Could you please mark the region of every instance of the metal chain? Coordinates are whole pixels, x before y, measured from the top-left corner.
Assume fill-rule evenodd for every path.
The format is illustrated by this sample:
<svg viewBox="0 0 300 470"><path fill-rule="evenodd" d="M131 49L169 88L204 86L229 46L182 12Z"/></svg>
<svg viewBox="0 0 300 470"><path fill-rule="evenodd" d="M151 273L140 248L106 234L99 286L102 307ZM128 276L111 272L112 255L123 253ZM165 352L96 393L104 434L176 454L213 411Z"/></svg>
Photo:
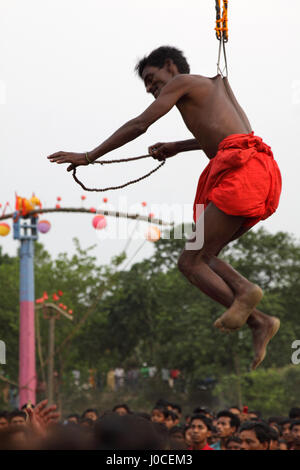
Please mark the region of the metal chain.
<svg viewBox="0 0 300 470"><path fill-rule="evenodd" d="M99 192L103 192L111 190L115 190L123 188L127 186L138 182L146 178L155 172L165 164L165 160L163 160L159 165L159 166L145 175L141 177L118 186L114 186L105 188L88 188L77 178L76 173L76 168L73 169L73 175L72 175L74 179L84 190L88 191ZM133 158L115 160L105 161L96 161L92 164L99 164L103 165L106 164L119 163L133 161L145 158L153 157L150 155L143 155L145 156L131 157Z"/></svg>

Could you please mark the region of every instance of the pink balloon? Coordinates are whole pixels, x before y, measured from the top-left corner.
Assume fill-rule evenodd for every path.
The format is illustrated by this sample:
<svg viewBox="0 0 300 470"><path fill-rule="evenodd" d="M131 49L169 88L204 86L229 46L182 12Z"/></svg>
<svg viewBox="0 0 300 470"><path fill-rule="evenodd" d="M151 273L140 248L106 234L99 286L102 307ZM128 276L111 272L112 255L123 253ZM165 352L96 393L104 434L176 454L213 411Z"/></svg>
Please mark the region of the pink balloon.
<svg viewBox="0 0 300 470"><path fill-rule="evenodd" d="M104 229L106 227L107 223L106 219L104 215L98 215L93 218L92 223L95 229Z"/></svg>
<svg viewBox="0 0 300 470"><path fill-rule="evenodd" d="M46 233L50 230L51 226L50 222L46 220L42 220L38 222L37 227L39 232L42 233Z"/></svg>

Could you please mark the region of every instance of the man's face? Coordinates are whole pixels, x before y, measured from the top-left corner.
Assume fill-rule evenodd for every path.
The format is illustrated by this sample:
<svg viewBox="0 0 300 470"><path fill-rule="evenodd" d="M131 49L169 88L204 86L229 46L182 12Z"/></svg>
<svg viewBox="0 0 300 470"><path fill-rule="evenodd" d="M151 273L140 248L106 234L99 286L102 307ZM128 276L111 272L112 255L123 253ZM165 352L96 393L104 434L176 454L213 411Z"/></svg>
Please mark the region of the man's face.
<svg viewBox="0 0 300 470"><path fill-rule="evenodd" d="M290 430L290 423L285 423L282 427L282 436L285 441L291 443L293 439L293 437Z"/></svg>
<svg viewBox="0 0 300 470"><path fill-rule="evenodd" d="M170 429L175 426L175 424L171 416L169 416L165 419L164 423L168 429Z"/></svg>
<svg viewBox="0 0 300 470"><path fill-rule="evenodd" d="M147 93L151 93L156 99L158 97L163 87L173 78L172 74L167 71L165 66L160 68L153 66L146 66L143 71L142 76L146 89Z"/></svg>
<svg viewBox="0 0 300 470"><path fill-rule="evenodd" d="M8 427L8 421L5 417L1 417L0 420L0 429L4 429Z"/></svg>
<svg viewBox="0 0 300 470"><path fill-rule="evenodd" d="M98 417L97 418L97 414L93 411L89 411L91 412L87 412L84 417L90 419L94 421L96 421Z"/></svg>
<svg viewBox="0 0 300 470"><path fill-rule="evenodd" d="M230 418L228 417L223 416L217 419L216 427L218 431L218 437L223 438L229 437L231 435L236 431L236 429L230 425Z"/></svg>
<svg viewBox="0 0 300 470"><path fill-rule="evenodd" d="M188 428L185 433L185 441L188 446L191 446L193 441L192 440L192 432L193 432L191 428Z"/></svg>
<svg viewBox="0 0 300 470"><path fill-rule="evenodd" d="M191 435L193 443L197 444L198 443L203 442L208 439L207 438L208 433L208 429L204 422L200 419L196 419L192 421L191 426L192 431Z"/></svg>
<svg viewBox="0 0 300 470"><path fill-rule="evenodd" d="M12 418L10 423L12 424L10 425L17 425L24 426L26 423L25 418L21 416L16 416Z"/></svg>
<svg viewBox="0 0 300 470"><path fill-rule="evenodd" d="M78 424L78 421L77 417L73 416L74 417L69 417L67 421L70 423Z"/></svg>
<svg viewBox="0 0 300 470"><path fill-rule="evenodd" d="M151 421L153 422L160 423L164 423L165 419L164 414L163 412L157 409L154 409L152 412L151 417Z"/></svg>
<svg viewBox="0 0 300 470"><path fill-rule="evenodd" d="M128 410L127 412L126 408L120 407L116 409L115 412L116 413L120 416L123 416L128 414Z"/></svg>
<svg viewBox="0 0 300 470"><path fill-rule="evenodd" d="M175 432L177 433L172 433L172 439L178 442L185 442L184 435L180 432Z"/></svg>
<svg viewBox="0 0 300 470"><path fill-rule="evenodd" d="M241 448L241 444L239 442L231 441L227 444L226 449L227 450L240 450Z"/></svg>
<svg viewBox="0 0 300 470"><path fill-rule="evenodd" d="M270 443L269 450L278 450L278 441L276 440L271 440Z"/></svg>
<svg viewBox="0 0 300 470"><path fill-rule="evenodd" d="M293 439L293 444L297 446L300 446L300 425L294 425L291 431L291 435Z"/></svg>
<svg viewBox="0 0 300 470"><path fill-rule="evenodd" d="M239 433L239 437L242 441L240 450L267 450L268 448L268 442L262 443L261 444L253 430L245 430Z"/></svg>

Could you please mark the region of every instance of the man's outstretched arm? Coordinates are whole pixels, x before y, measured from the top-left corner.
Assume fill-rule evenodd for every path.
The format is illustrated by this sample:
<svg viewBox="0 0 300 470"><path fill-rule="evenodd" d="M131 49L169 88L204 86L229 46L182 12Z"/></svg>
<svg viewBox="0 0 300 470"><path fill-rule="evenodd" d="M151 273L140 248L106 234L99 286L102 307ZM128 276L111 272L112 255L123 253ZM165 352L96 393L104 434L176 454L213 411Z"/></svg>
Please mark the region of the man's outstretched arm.
<svg viewBox="0 0 300 470"><path fill-rule="evenodd" d="M100 145L89 153L88 151L88 159L92 162L109 152L124 145L129 142L135 139L147 131L149 127L160 118L169 112L177 102L188 90L189 84L185 76L179 74L169 83L163 88L158 98L139 116L129 121L119 129ZM85 153L62 152L58 152L47 157L52 162L59 163L71 163L67 170L69 171L80 165L88 165Z"/></svg>

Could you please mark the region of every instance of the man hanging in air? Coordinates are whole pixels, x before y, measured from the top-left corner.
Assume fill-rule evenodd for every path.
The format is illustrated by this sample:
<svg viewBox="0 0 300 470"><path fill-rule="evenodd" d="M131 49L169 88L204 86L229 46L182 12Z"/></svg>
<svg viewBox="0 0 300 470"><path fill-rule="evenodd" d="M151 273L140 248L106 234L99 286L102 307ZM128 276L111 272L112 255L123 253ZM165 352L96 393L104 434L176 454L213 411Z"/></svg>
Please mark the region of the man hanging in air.
<svg viewBox="0 0 300 470"><path fill-rule="evenodd" d="M267 344L279 329L280 323L276 317L268 316L256 309L263 295L262 290L241 275L218 257L220 251L230 242L238 238L261 220L265 219L277 210L281 189L281 175L270 148L260 137L255 136L244 112L237 102L227 80L219 74L212 78L190 74L190 68L181 51L173 47L165 46L155 50L137 64L136 69L148 92L156 99L143 113L125 124L94 150L86 153L58 152L48 157L51 162L71 164L68 170L91 163L111 151L122 146L145 133L150 126L176 106L194 139L169 143L157 143L149 148L149 153L156 159L161 160L189 150L202 150L210 161L200 177L194 203L194 220L196 224L196 239L198 230L204 227L204 243L200 249L190 239L179 259L179 269L194 285L207 295L227 308L224 314L215 322L215 326L223 330L237 330L247 323L252 332L255 353L252 368L256 368L265 357ZM202 204L205 210L201 212L197 210Z"/></svg>

